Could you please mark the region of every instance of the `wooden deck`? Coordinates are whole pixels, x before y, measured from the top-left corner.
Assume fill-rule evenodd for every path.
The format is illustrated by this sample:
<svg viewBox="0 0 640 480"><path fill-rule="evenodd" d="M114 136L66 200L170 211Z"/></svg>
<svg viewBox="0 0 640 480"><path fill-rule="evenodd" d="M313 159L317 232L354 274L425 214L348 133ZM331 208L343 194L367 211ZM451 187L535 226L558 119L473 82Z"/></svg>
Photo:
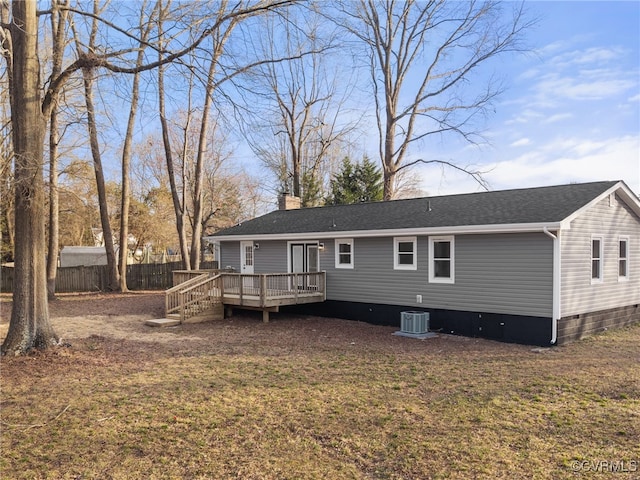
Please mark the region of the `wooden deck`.
<svg viewBox="0 0 640 480"><path fill-rule="evenodd" d="M326 298L326 277L325 272L253 274L241 274L222 271L199 271L174 271L174 286L166 292L165 312L167 317L179 317L181 322L198 321L212 316L219 317L224 316L223 309L229 310L234 307L263 310L263 321L268 321L270 312L278 311L280 306L308 303L323 302Z"/></svg>

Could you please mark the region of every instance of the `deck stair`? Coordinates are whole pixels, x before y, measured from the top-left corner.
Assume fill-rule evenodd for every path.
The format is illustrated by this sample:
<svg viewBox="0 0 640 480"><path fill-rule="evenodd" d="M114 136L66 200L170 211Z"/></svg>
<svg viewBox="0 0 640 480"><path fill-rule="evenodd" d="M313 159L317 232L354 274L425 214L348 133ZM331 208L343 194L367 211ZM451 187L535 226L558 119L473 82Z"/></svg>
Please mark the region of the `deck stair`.
<svg viewBox="0 0 640 480"><path fill-rule="evenodd" d="M220 273L200 273L166 291L165 298L165 318L179 320L180 323L196 323L209 320L223 319L224 309L221 293L221 284L222 278Z"/></svg>
<svg viewBox="0 0 640 480"><path fill-rule="evenodd" d="M217 270L191 270L189 271L174 271L174 286L165 293L165 318L148 321L149 326L172 326L183 323L197 323L206 321L223 319L226 311L230 316L234 308L262 310L264 322L269 322L269 312L279 312L280 306L307 303L322 302L326 300L326 272L251 274L241 274Z"/></svg>

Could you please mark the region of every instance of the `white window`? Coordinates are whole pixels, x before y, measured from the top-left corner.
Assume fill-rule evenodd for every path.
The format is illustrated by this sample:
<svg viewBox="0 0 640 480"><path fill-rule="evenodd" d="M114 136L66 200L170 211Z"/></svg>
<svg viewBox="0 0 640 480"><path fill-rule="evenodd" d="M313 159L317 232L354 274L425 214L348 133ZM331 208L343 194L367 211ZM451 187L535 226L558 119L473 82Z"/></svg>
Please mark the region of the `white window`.
<svg viewBox="0 0 640 480"><path fill-rule="evenodd" d="M620 237L619 240L618 272L618 280L628 280L629 274L629 237Z"/></svg>
<svg viewBox="0 0 640 480"><path fill-rule="evenodd" d="M394 240L394 269L407 270L417 270L417 242L416 237L396 237Z"/></svg>
<svg viewBox="0 0 640 480"><path fill-rule="evenodd" d="M429 282L434 283L454 283L455 275L455 259L454 236L448 236L444 237L429 237Z"/></svg>
<svg viewBox="0 0 640 480"><path fill-rule="evenodd" d="M335 239L335 268L354 268L354 253L353 246L354 244L353 239Z"/></svg>
<svg viewBox="0 0 640 480"><path fill-rule="evenodd" d="M591 239L591 283L601 283L603 280L603 245L604 241L602 236L597 236L593 235Z"/></svg>

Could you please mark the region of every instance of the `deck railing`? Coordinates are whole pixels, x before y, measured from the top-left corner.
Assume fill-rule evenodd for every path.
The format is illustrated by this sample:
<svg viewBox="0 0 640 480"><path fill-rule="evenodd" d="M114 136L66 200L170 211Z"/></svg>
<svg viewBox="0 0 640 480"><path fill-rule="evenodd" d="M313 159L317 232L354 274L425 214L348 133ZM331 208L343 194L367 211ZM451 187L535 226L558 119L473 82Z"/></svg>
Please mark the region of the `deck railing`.
<svg viewBox="0 0 640 480"><path fill-rule="evenodd" d="M320 296L325 300L326 282L325 272L305 272L303 273L286 273L252 274L222 273L222 296L231 295L239 296L241 303L244 297L260 297L262 306L266 305L266 300L278 298L293 298L295 304L298 297L304 295L313 295Z"/></svg>
<svg viewBox="0 0 640 480"><path fill-rule="evenodd" d="M230 304L250 307L267 308L279 305L302 303L313 301L324 301L326 297L326 279L325 272L253 274L244 274L213 271L192 271L175 272L181 275L173 278L185 280L165 292L165 311L167 315L179 313L181 322L189 318L208 311L217 304L230 302Z"/></svg>
<svg viewBox="0 0 640 480"><path fill-rule="evenodd" d="M174 270L172 273L173 279L172 277L173 287L177 286L193 278L198 277L203 274L206 274L210 276L213 276L226 271L227 270L211 269L201 269L197 270Z"/></svg>
<svg viewBox="0 0 640 480"><path fill-rule="evenodd" d="M221 294L221 278L220 274L210 277L208 273L202 273L198 276L190 279L168 290L165 297L165 314L180 313L180 321L183 322L187 319L205 312L211 309L214 305L222 303Z"/></svg>
<svg viewBox="0 0 640 480"><path fill-rule="evenodd" d="M174 313L180 313L182 302L181 292L191 286L199 283L204 279L209 278L209 275L205 273L200 273L199 275L191 277L167 290L165 293L165 314L168 315Z"/></svg>

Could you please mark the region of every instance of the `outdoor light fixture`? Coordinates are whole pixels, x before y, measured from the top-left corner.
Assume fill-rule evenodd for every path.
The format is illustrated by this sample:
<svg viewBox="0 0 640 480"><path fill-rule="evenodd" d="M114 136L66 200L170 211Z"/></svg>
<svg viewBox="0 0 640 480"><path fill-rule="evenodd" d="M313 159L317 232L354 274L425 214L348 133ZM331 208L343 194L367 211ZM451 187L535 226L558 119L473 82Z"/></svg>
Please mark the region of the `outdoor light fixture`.
<svg viewBox="0 0 640 480"><path fill-rule="evenodd" d="M257 249L255 250L259 249L259 243L255 242L257 243L254 243L254 249Z"/></svg>
<svg viewBox="0 0 640 480"><path fill-rule="evenodd" d="M324 247L324 243L319 243L318 247L320 251L324 251L325 245Z"/></svg>

